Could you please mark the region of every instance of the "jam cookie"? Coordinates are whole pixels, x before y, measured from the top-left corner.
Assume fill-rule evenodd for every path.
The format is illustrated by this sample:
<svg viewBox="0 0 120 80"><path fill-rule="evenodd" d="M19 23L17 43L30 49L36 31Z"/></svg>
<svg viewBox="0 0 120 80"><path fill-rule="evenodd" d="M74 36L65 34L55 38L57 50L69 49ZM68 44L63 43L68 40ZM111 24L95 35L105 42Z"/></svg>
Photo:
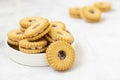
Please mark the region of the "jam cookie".
<svg viewBox="0 0 120 80"><path fill-rule="evenodd" d="M54 21L50 22L50 24L51 28L55 29L59 29L66 30L66 27L64 23L60 21Z"/></svg>
<svg viewBox="0 0 120 80"><path fill-rule="evenodd" d="M20 41L19 44L19 50L26 53L32 54L41 53L39 52L44 52L45 51L47 47L46 48L47 44L47 40L44 39L44 38L40 38L42 39L39 39L35 41L30 41L26 39Z"/></svg>
<svg viewBox="0 0 120 80"><path fill-rule="evenodd" d="M30 26L36 22L41 20L42 19L44 18L40 17L32 16L34 17L27 17L20 20L20 22L19 22L21 27L25 29L26 29ZM23 30L22 28L21 30Z"/></svg>
<svg viewBox="0 0 120 80"><path fill-rule="evenodd" d="M50 66L54 68L55 70L62 71L67 70L71 68L74 62L75 58L75 52L71 45L66 42L62 41L58 41L56 42L55 42L49 45L49 46L46 51L46 57L48 62Z"/></svg>
<svg viewBox="0 0 120 80"><path fill-rule="evenodd" d="M29 28L26 29L25 34L28 39L29 40L33 41L38 39L42 37L46 34L47 34L51 27L49 25L49 21L46 19L42 19L41 21L37 22L29 27Z"/></svg>
<svg viewBox="0 0 120 80"><path fill-rule="evenodd" d="M74 18L81 18L80 12L81 8L79 7L72 7L74 8L70 8L69 11L69 15Z"/></svg>
<svg viewBox="0 0 120 80"><path fill-rule="evenodd" d="M71 44L73 41L74 40L72 35L67 31L65 31L60 29L56 29L55 31L55 29L51 29L48 33L46 37L48 40L48 41L52 42L61 40L64 41L65 41ZM50 41L50 39L51 39L51 40Z"/></svg>
<svg viewBox="0 0 120 80"><path fill-rule="evenodd" d="M91 6L86 6L85 8L84 6L81 10L81 16L85 21L90 22L96 22L100 21L101 17L101 12L98 8Z"/></svg>
<svg viewBox="0 0 120 80"><path fill-rule="evenodd" d="M111 10L111 4L107 2L97 2L93 5L103 12L107 12Z"/></svg>
<svg viewBox="0 0 120 80"><path fill-rule="evenodd" d="M7 37L8 35L8 40L7 40L9 44L16 45L18 45L20 40L25 39L27 37L23 34L25 33L20 30L10 30L12 31L8 32Z"/></svg>

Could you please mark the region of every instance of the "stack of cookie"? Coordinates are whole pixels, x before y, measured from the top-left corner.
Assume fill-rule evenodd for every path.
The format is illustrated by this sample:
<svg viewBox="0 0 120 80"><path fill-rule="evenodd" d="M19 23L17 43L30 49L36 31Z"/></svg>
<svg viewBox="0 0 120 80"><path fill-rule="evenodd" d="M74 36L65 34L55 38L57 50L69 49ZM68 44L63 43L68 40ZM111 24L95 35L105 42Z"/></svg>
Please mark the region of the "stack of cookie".
<svg viewBox="0 0 120 80"><path fill-rule="evenodd" d="M48 62L54 69L59 70L65 70L69 69L72 65L74 61L75 55L74 49L72 48L71 44L72 44L74 39L72 35L66 28L65 24L63 22L57 21L53 21L49 22L49 20L45 18L39 17L27 17L20 20L20 29L16 30L12 30L9 32L8 33L8 39L7 41L10 46L12 46L12 48L16 48L24 53L33 54L38 54L45 53L46 51L46 55ZM58 62L58 64L55 63Z"/></svg>
<svg viewBox="0 0 120 80"><path fill-rule="evenodd" d="M111 4L107 2L97 2L93 4L95 5L93 6L87 6L80 8L82 7L73 7L69 9L69 15L74 18L81 18L86 21L89 22L97 22L101 20L102 11L103 12L107 12L111 10Z"/></svg>

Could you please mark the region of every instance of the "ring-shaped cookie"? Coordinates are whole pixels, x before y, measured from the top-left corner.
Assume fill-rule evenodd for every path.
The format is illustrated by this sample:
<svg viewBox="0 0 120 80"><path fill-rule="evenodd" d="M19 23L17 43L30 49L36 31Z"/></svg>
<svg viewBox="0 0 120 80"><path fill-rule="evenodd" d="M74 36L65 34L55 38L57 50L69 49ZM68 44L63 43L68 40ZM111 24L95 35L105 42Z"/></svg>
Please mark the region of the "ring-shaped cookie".
<svg viewBox="0 0 120 80"><path fill-rule="evenodd" d="M45 51L47 47L46 48L47 44L47 41L43 38L40 39L35 41L30 41L26 39L20 41L19 44L19 50L26 53L34 54L39 53Z"/></svg>
<svg viewBox="0 0 120 80"><path fill-rule="evenodd" d="M59 29L66 30L66 27L64 23L60 21L54 21L50 22L50 24L51 28L55 29Z"/></svg>
<svg viewBox="0 0 120 80"><path fill-rule="evenodd" d="M81 10L81 17L88 22L96 22L100 21L101 17L101 12L98 8L91 6L86 6L87 7L83 7Z"/></svg>
<svg viewBox="0 0 120 80"><path fill-rule="evenodd" d="M111 4L107 2L97 2L93 5L103 12L107 12L111 10Z"/></svg>
<svg viewBox="0 0 120 80"><path fill-rule="evenodd" d="M81 18L81 13L80 15L81 8L79 7L73 7L69 9L69 15L74 18Z"/></svg>
<svg viewBox="0 0 120 80"><path fill-rule="evenodd" d="M48 34L51 38L52 39L55 41L59 41L60 40L65 41L71 44L72 43L74 39L72 35L68 32L60 29L54 30L55 29L51 30L50 30Z"/></svg>
<svg viewBox="0 0 120 80"><path fill-rule="evenodd" d="M11 30L10 33L9 31L7 35L9 39L16 40L21 40L26 38L27 37L23 34L25 33L20 30Z"/></svg>
<svg viewBox="0 0 120 80"><path fill-rule="evenodd" d="M56 70L61 71L67 70L71 68L74 62L75 58L75 52L71 45L66 42L62 41L56 41L58 42L51 43L47 49L46 52L46 57L48 62L50 66Z"/></svg>
<svg viewBox="0 0 120 80"><path fill-rule="evenodd" d="M33 41L29 41L28 39L21 40L19 43L19 46L27 48L36 47L45 47L47 44L47 40L43 38Z"/></svg>
<svg viewBox="0 0 120 80"><path fill-rule="evenodd" d="M36 22L41 21L39 20L44 19L42 17L32 16L33 17L28 17L21 19L19 23L20 23L20 26L26 29L30 26Z"/></svg>

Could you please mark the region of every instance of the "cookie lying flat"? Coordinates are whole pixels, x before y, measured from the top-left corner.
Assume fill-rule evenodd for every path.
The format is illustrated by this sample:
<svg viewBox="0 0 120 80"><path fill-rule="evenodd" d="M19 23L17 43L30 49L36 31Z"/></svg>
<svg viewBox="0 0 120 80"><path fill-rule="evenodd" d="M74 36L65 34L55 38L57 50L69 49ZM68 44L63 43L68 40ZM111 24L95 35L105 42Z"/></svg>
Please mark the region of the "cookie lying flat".
<svg viewBox="0 0 120 80"><path fill-rule="evenodd" d="M40 19L44 19L42 17L32 16L33 17L28 17L21 19L19 23L20 23L21 29L23 32L24 30L22 29L26 29L30 26L36 22L42 20Z"/></svg>
<svg viewBox="0 0 120 80"><path fill-rule="evenodd" d="M72 35L68 32L60 29L56 29L55 31L55 29L51 29L45 37L47 37L45 38L49 40L48 41L52 42L61 40L64 41L65 41L71 44L73 41L74 40Z"/></svg>
<svg viewBox="0 0 120 80"><path fill-rule="evenodd" d="M49 22L47 19L42 19L41 21L37 22L29 27L29 28L26 29L25 34L28 39L29 40L33 41L38 39L42 37L46 34L47 34L50 29Z"/></svg>
<svg viewBox="0 0 120 80"><path fill-rule="evenodd" d="M103 12L106 12L111 11L111 4L107 2L97 2L93 5Z"/></svg>
<svg viewBox="0 0 120 80"><path fill-rule="evenodd" d="M70 8L69 11L69 15L74 18L81 18L80 11L81 8L79 7L72 7L74 8Z"/></svg>
<svg viewBox="0 0 120 80"><path fill-rule="evenodd" d="M74 62L75 58L75 52L71 45L66 42L62 41L59 41L55 42L49 45L49 46L46 51L46 57L48 62L50 66L56 70L62 71L67 70L71 68Z"/></svg>
<svg viewBox="0 0 120 80"><path fill-rule="evenodd" d="M27 53L32 54L40 53L45 51L47 47L46 48L47 44L47 41L43 38L40 39L35 41L30 41L26 39L20 41L19 43L19 47L20 51Z"/></svg>
<svg viewBox="0 0 120 80"><path fill-rule="evenodd" d="M64 23L60 21L54 21L50 22L50 24L51 28L55 29L59 29L66 30L66 27Z"/></svg>
<svg viewBox="0 0 120 80"><path fill-rule="evenodd" d="M81 16L85 21L90 22L96 22L100 21L101 17L101 12L98 8L91 6L86 6L85 8L84 6L81 10Z"/></svg>
<svg viewBox="0 0 120 80"><path fill-rule="evenodd" d="M18 45L20 40L25 39L27 37L23 34L25 33L20 30L10 30L12 31L8 32L7 37L8 35L8 40L7 40L9 44L16 45L17 46Z"/></svg>

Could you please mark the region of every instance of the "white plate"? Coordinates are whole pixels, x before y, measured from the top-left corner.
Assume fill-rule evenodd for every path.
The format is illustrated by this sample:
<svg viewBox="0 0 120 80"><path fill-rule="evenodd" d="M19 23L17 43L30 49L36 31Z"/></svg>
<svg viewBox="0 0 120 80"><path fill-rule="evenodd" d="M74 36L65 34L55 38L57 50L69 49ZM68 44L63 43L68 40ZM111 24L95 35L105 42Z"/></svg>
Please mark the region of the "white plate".
<svg viewBox="0 0 120 80"><path fill-rule="evenodd" d="M6 40L6 45L9 51L8 52L10 53L7 53L9 58L18 63L21 64L28 66L37 66L35 67L40 66L44 67L42 66L48 66L48 64L46 58L46 53L36 54L27 54L20 51L14 49L8 45L7 41ZM73 45L74 47L74 44Z"/></svg>
<svg viewBox="0 0 120 80"><path fill-rule="evenodd" d="M35 54L26 54L17 50L16 50L12 48L8 45L8 44L6 40L6 45L9 51L7 52L9 52L8 55L9 58L18 63L21 64L29 66L48 66L47 60L46 59L46 55L45 54L47 53Z"/></svg>

